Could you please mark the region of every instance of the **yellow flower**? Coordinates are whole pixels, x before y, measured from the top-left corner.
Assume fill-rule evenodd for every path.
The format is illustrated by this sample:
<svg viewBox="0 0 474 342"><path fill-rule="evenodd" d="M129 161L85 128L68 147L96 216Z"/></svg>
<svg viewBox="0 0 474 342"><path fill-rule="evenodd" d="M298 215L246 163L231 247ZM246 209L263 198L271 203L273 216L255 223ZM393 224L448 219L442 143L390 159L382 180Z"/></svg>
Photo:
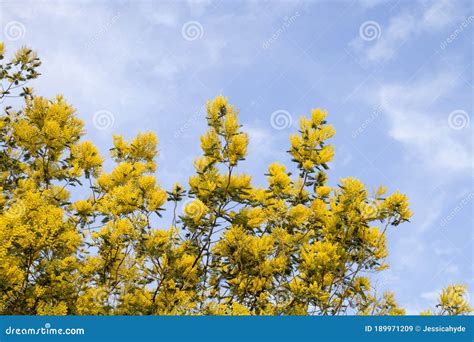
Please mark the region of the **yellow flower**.
<svg viewBox="0 0 474 342"><path fill-rule="evenodd" d="M208 119L211 126L218 130L219 130L222 125L221 116L224 115L227 109L228 101L226 97L221 96L217 96L214 100L207 102L206 106L208 115Z"/></svg>
<svg viewBox="0 0 474 342"><path fill-rule="evenodd" d="M318 157L318 163L321 164L325 164L331 161L334 157L334 147L331 145L326 145L320 152L319 150Z"/></svg>
<svg viewBox="0 0 474 342"><path fill-rule="evenodd" d="M295 225L298 226L304 223L308 218L310 214L310 209L301 204L298 205L293 207L289 210L289 212L290 222Z"/></svg>
<svg viewBox="0 0 474 342"><path fill-rule="evenodd" d="M317 187L316 190L317 195L321 197L328 197L332 189L328 186L319 186L321 187Z"/></svg>
<svg viewBox="0 0 474 342"><path fill-rule="evenodd" d="M263 209L261 208L254 208L250 210L249 211L247 215L249 219L247 223L250 227L257 227L264 223L266 220L266 215Z"/></svg>
<svg viewBox="0 0 474 342"><path fill-rule="evenodd" d="M364 292L370 289L370 282L368 278L366 277L357 277L355 280L354 285L354 289L358 292Z"/></svg>
<svg viewBox="0 0 474 342"><path fill-rule="evenodd" d="M318 125L324 120L327 115L327 112L322 110L318 108L319 109L314 109L311 111L311 115L312 123L317 126Z"/></svg>
<svg viewBox="0 0 474 342"><path fill-rule="evenodd" d="M146 169L150 171L155 171L156 167L156 164L153 159L158 155L157 147L158 139L153 132L146 132L144 133L139 133L136 137L132 139L130 143L126 142L122 136L118 135L113 135L113 140L114 148L111 152L111 156L118 162L128 162L132 163L139 162L143 162Z"/></svg>
<svg viewBox="0 0 474 342"><path fill-rule="evenodd" d="M212 157L216 160L220 160L221 156L221 143L218 135L215 129L211 128L211 129L207 131L205 135L201 136L201 148L206 156Z"/></svg>
<svg viewBox="0 0 474 342"><path fill-rule="evenodd" d="M278 192L282 191L287 190L291 183L291 182L290 178L286 172L286 168L282 165L277 163L273 163L268 167L269 173L268 180L271 187L277 188L276 191Z"/></svg>
<svg viewBox="0 0 474 342"><path fill-rule="evenodd" d="M439 297L439 304L442 310L447 312L448 314L453 315L468 314L474 310L470 307L466 297L466 285L450 285L443 289Z"/></svg>
<svg viewBox="0 0 474 342"><path fill-rule="evenodd" d="M93 171L96 176L102 165L103 160L100 155L97 149L93 143L89 141L87 141L80 143L76 144L71 147L71 156L74 169L75 168L89 172Z"/></svg>
<svg viewBox="0 0 474 342"><path fill-rule="evenodd" d="M381 206L387 211L387 215L397 215L397 220L396 218L395 224L408 220L412 216L412 212L409 208L408 200L407 196L396 191L395 193L387 197Z"/></svg>
<svg viewBox="0 0 474 342"><path fill-rule="evenodd" d="M148 198L148 202L147 209L152 212L163 206L167 199L167 195L165 191L160 189L155 189L151 191L149 195L147 195Z"/></svg>
<svg viewBox="0 0 474 342"><path fill-rule="evenodd" d="M291 145L293 148L297 148L301 143L301 139L299 135L295 134L291 134L293 135L290 135L290 141Z"/></svg>
<svg viewBox="0 0 474 342"><path fill-rule="evenodd" d="M304 170L309 171L315 166L313 162L310 160L306 160L304 161L302 166Z"/></svg>
<svg viewBox="0 0 474 342"><path fill-rule="evenodd" d="M236 165L238 160L244 158L247 152L248 138L247 134L237 134L239 135L234 135L231 139L228 149L228 156L230 163L232 166Z"/></svg>
<svg viewBox="0 0 474 342"><path fill-rule="evenodd" d="M237 114L232 110L226 114L224 121L224 132L227 138L228 137L232 137L237 131L239 127L237 116Z"/></svg>
<svg viewBox="0 0 474 342"><path fill-rule="evenodd" d="M90 201L84 200L78 200L80 201L76 201L73 205L74 210L75 210L81 215L87 215L91 212L92 208L92 204Z"/></svg>

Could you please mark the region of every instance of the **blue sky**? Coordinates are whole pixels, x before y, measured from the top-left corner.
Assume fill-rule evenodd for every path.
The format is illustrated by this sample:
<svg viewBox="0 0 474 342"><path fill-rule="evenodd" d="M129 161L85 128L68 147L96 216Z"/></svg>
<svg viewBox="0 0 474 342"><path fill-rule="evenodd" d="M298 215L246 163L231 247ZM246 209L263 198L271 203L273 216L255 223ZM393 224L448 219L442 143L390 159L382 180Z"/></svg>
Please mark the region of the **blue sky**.
<svg viewBox="0 0 474 342"><path fill-rule="evenodd" d="M474 199L473 174L473 72L472 68L474 12L471 1L363 1L187 1L174 2L151 1L115 2L0 1L1 36L11 51L25 43L37 50L42 59L42 77L32 83L37 94L50 97L61 92L78 109L78 115L85 120L88 138L96 142L105 155L111 145L111 133L120 133L130 137L141 131L152 130L159 135L161 152L157 177L167 189L177 180L184 184L193 171L192 160L200 154L198 138L205 130L203 105L207 99L223 93L240 109L240 120L251 139L248 157L240 169L254 175L254 184L263 184L267 164L276 161L288 163L288 135L296 130L299 116L317 107L326 109L337 133L332 142L336 148L336 160L331 164L330 179L334 186L342 176L358 176L371 190L384 183L392 192L398 189L409 196L414 215L412 221L388 232L391 269L378 277L378 286L395 291L400 304L414 314L433 305L440 288L452 282L468 283L473 299L473 205Z"/></svg>

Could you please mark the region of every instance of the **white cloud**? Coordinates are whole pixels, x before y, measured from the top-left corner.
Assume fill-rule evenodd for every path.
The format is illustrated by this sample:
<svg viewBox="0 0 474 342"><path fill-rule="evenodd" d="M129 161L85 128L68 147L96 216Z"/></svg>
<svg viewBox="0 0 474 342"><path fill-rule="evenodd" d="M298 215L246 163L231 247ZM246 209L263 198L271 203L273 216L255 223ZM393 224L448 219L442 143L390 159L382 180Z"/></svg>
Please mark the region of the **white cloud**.
<svg viewBox="0 0 474 342"><path fill-rule="evenodd" d="M152 24L158 25L162 25L166 27L176 27L178 23L177 22L177 13L170 11L171 10L165 11L158 11L150 10L147 5L151 5L153 3L148 3L144 2L140 8L144 14Z"/></svg>
<svg viewBox="0 0 474 342"><path fill-rule="evenodd" d="M363 56L368 62L382 62L391 59L396 55L397 51L406 41L423 33L431 33L445 28L452 23L462 18L462 10L455 2L446 0L429 2L429 6L425 7L422 5L418 4L409 11L405 11L390 18L388 25L384 25L380 22L378 23L381 27L381 33L379 38L375 41L365 41L360 37L355 38L350 44L357 53Z"/></svg>
<svg viewBox="0 0 474 342"><path fill-rule="evenodd" d="M212 1L210 0L187 0L187 5L189 8L192 14L198 16L203 14L208 8L212 6Z"/></svg>
<svg viewBox="0 0 474 342"><path fill-rule="evenodd" d="M441 291L441 289L436 289L436 290L425 292L420 295L420 297L431 302L436 302L437 298L438 298L439 294Z"/></svg>
<svg viewBox="0 0 474 342"><path fill-rule="evenodd" d="M356 3L364 9L370 9L375 7L386 2L383 0L360 0Z"/></svg>
<svg viewBox="0 0 474 342"><path fill-rule="evenodd" d="M275 139L273 134L269 130L253 125L245 125L242 130L249 134L248 156L256 160L260 160L270 158L278 158L278 155L282 154L280 150L277 147Z"/></svg>
<svg viewBox="0 0 474 342"><path fill-rule="evenodd" d="M459 80L455 74L450 72L442 72L433 78L426 78L409 85L383 85L378 92L378 101L389 122L389 135L404 145L410 157L414 160L423 164L434 171L439 169L446 173L455 171L464 172L472 169L472 152L469 147L469 139L470 127L466 127L463 131L451 129L448 124L449 112L436 107L436 101L438 97L451 95L458 87Z"/></svg>

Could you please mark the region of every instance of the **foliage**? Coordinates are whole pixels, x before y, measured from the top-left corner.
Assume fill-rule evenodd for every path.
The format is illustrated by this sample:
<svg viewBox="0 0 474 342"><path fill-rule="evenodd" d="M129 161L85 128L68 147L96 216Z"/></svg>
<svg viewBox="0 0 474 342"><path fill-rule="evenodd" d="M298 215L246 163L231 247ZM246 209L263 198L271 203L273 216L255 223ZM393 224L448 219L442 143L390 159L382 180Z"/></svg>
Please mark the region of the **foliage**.
<svg viewBox="0 0 474 342"><path fill-rule="evenodd" d="M168 193L159 186L155 177L158 139L152 132L141 133L129 142L119 135L114 136L110 154L116 165L109 173L102 169L103 160L93 142L80 140L85 134L82 122L62 96L49 99L33 95L32 89L23 87L24 107L19 111L7 106L0 120L0 312L4 314L178 314L255 315L357 314L394 315L405 314L390 292L378 297L368 278L387 268L386 230L408 221L411 215L406 196L398 192L390 194L381 186L372 194L357 178L344 178L335 189L327 184L328 163L334 158L334 148L326 143L336 132L326 121L326 111L313 109L309 118L301 117L299 132L290 137L290 154L297 170L294 177L283 164L275 163L268 166L267 187L254 187L250 174L238 173L237 168L246 155L249 138L238 123L238 111L221 95L207 103L208 130L201 138L202 155L194 162L196 173L189 178L189 190L177 183ZM11 92L39 74L36 70L40 62L31 50L23 47L9 63L1 66L2 98L14 96ZM453 285L441 293L439 314L465 314L470 312L463 287ZM167 202L173 209L173 220L169 225L155 227ZM83 199L72 200L72 193L83 193ZM182 205L184 209L181 216L178 210Z"/></svg>

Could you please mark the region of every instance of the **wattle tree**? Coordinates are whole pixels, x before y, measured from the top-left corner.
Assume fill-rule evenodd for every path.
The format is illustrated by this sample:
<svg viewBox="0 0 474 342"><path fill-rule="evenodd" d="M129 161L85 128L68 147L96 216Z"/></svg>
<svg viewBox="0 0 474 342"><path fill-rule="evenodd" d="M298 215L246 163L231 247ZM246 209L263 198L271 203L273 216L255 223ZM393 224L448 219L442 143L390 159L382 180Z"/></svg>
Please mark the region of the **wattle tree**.
<svg viewBox="0 0 474 342"><path fill-rule="evenodd" d="M135 315L337 315L341 314L398 315L406 312L396 304L394 293L388 292L378 295L370 280L388 267L386 231L407 222L412 214L406 196L399 192L388 193L383 185L373 194L356 178L343 178L335 189L327 185L329 165L334 157L334 147L327 143L336 131L326 120L327 113L319 108L311 110L309 117L301 117L299 131L290 137L289 153L298 172L292 176L285 165L277 163L269 164L266 187L252 186L252 176L239 170L239 162L246 157L249 138L239 123L237 109L220 95L207 104L207 132L201 136L202 155L195 160L195 174L190 176L188 186L177 184L167 191L157 184L157 138L153 132L138 134L131 142L115 134L110 154L117 165L109 173L102 169L103 159L93 142L81 140L85 134L83 122L76 115L74 108L61 96L51 99L36 96L26 83L39 76L40 61L32 50L23 47L11 59L0 66L0 99L6 107L0 117L0 313L16 315L110 315L114 314ZM434 314L461 315L471 312L463 285L451 285L442 291ZM7 105L10 97L23 98L23 108L15 109ZM165 222L162 216L165 205L172 209L171 222ZM72 200L72 192L84 194L82 199ZM0 43L0 59L4 57L4 44Z"/></svg>

